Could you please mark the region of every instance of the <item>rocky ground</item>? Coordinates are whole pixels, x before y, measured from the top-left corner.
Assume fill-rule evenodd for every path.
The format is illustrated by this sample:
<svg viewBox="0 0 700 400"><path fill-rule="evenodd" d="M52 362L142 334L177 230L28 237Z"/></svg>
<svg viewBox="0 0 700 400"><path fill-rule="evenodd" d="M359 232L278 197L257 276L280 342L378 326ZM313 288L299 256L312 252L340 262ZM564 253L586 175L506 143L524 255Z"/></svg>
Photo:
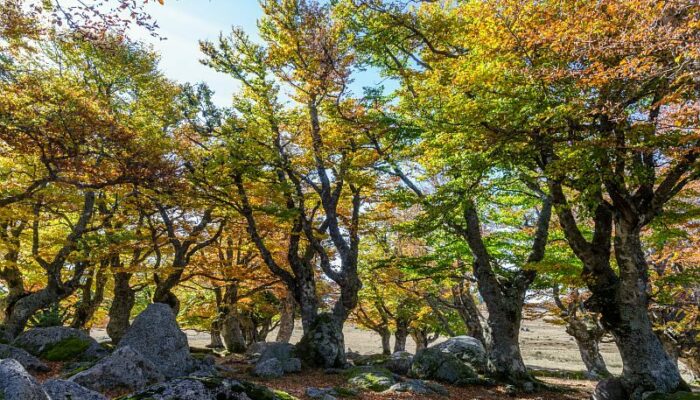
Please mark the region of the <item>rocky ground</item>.
<svg viewBox="0 0 700 400"><path fill-rule="evenodd" d="M378 337L350 325L346 330L347 359L340 356L337 335L313 336L324 340L294 344L269 342L256 343L243 355L218 356L205 349L208 339L206 334L181 330L170 308L163 304L152 304L136 318L117 346L98 343L104 338L99 330L90 335L68 327L35 328L26 331L9 343L0 345L0 400L143 400L339 400L344 398L365 399L504 399L575 400L589 398L596 382L569 378L579 375L581 367L573 345L567 337L558 335L556 326L525 323L522 334L526 360L540 378L539 383L527 383L520 387L496 385L485 375L486 353L480 342L468 336L449 338L419 352L398 352L388 356L380 356ZM320 319L311 332L321 332L326 323ZM294 343L301 333L295 332ZM611 369L616 370L615 362L611 362ZM311 367L320 363L326 367Z"/></svg>

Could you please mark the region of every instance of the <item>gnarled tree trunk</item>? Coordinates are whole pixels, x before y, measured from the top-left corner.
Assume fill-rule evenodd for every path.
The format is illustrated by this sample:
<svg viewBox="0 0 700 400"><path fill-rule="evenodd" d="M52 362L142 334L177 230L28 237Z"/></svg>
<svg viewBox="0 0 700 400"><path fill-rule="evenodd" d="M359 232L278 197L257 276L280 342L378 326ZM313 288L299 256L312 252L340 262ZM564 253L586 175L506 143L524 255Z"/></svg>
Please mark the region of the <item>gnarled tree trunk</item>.
<svg viewBox="0 0 700 400"><path fill-rule="evenodd" d="M113 272L114 286L114 293L111 306L108 313L109 317L109 321L106 328L108 334L111 339L113 344L117 345L128 329L130 325L130 321L131 312L135 303L135 291L130 285L130 280L133 273L121 271Z"/></svg>
<svg viewBox="0 0 700 400"><path fill-rule="evenodd" d="M80 286L81 298L79 302L76 306L75 314L70 326L77 329L85 329L87 325L102 302L104 298L104 292L107 281L106 269L110 263L110 259L108 258L100 261L99 265L94 273L89 273L85 283ZM93 280L95 285L94 292L92 288Z"/></svg>
<svg viewBox="0 0 700 400"><path fill-rule="evenodd" d="M294 328L296 304L293 293L289 291L287 291L286 295L282 302L281 313L279 324L279 328L276 339L277 342L282 342L287 343L290 341Z"/></svg>

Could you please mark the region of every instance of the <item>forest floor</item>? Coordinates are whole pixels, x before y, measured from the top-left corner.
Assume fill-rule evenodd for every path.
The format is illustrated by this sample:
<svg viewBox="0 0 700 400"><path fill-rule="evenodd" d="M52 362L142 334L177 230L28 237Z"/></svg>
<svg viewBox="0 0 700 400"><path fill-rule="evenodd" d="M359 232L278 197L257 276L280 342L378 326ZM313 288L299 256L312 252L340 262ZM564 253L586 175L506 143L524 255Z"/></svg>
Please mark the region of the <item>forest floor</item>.
<svg viewBox="0 0 700 400"><path fill-rule="evenodd" d="M542 381L552 386L556 390L526 394L511 397L506 394L504 387L458 387L446 385L450 393L449 399L472 400L486 400L510 398L536 400L579 400L588 399L597 382L582 379L585 369L574 341L565 331L563 326L553 324L540 320L523 321L520 340L524 361ZM275 380L262 380L248 374L249 365L234 357L220 361L235 370L232 377L259 383L272 388L286 391L302 399L307 399L304 395L305 389L309 387L344 387L348 384L342 376L325 374L321 371L313 370L306 370L299 374L291 374ZM346 324L344 331L347 348L361 354L375 354L381 352L381 341L379 336L373 332L365 330L351 324ZM619 374L622 369L622 362L614 344L603 343L600 350L612 374ZM429 399L432 397L407 394L386 394L365 392L355 398L359 400L396 399ZM191 347L204 348L209 342L209 333L186 330ZM300 324L298 322L291 343L296 343L302 335ZM99 340L108 339L103 330L96 329L91 333ZM414 343L410 339L407 344L407 351L414 353ZM269 339L273 341L277 332L271 332Z"/></svg>

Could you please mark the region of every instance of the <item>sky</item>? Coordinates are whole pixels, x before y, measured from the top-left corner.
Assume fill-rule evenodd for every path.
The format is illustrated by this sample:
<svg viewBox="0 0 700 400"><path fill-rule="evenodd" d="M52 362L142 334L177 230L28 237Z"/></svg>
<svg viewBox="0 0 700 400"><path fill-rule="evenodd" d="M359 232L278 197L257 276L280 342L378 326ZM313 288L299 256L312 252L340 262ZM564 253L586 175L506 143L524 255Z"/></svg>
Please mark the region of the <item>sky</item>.
<svg viewBox="0 0 700 400"><path fill-rule="evenodd" d="M219 73L203 65L198 61L203 57L199 50L199 40L216 40L221 32L228 33L232 26L241 26L253 39L258 38L256 21L263 15L257 0L166 0L163 6L156 2L149 2L145 9L152 15L159 25L158 32L162 39L154 38L145 31L135 30L130 35L151 44L161 57L160 67L168 77L181 83L188 82L192 83L205 82L215 91L214 101L219 106L230 106L231 98L238 86L234 79L225 74ZM363 86L373 86L382 84L388 87L392 86L389 82L383 81L376 72L366 71L355 75L355 82L350 89L360 95Z"/></svg>
<svg viewBox="0 0 700 400"><path fill-rule="evenodd" d="M161 38L155 38L143 31L135 30L130 35L151 44L161 57L160 67L168 77L182 83L187 82L206 82L215 92L214 100L218 106L227 106L231 104L231 97L238 86L234 80L225 74L219 73L203 65L199 61L202 57L199 48L199 40L216 40L221 32L228 33L232 26L240 26L253 37L256 37L256 21L262 14L257 0L167 0L163 6L155 2L149 2L145 9L154 17L159 26L158 33Z"/></svg>

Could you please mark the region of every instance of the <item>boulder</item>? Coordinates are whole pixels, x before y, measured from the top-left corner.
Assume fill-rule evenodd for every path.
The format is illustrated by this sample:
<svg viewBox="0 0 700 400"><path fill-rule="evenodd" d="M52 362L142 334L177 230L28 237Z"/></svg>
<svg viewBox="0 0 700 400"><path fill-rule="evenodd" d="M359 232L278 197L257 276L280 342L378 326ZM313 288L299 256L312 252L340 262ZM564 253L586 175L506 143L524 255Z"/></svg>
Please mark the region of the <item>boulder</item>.
<svg viewBox="0 0 700 400"><path fill-rule="evenodd" d="M381 392L386 390L396 383L393 374L389 371L383 368L375 367L354 367L345 372L349 378L348 383L355 388L377 392Z"/></svg>
<svg viewBox="0 0 700 400"><path fill-rule="evenodd" d="M302 368L302 363L300 359L298 358L291 358L284 361L282 362L283 366L283 369L285 373L291 373L300 372Z"/></svg>
<svg viewBox="0 0 700 400"><path fill-rule="evenodd" d="M437 383L415 379L410 379L393 385L388 389L387 393L409 393L419 395L437 395L446 396L450 394L444 386Z"/></svg>
<svg viewBox="0 0 700 400"><path fill-rule="evenodd" d="M346 365L344 339L341 327L341 323L331 314L325 313L319 315L310 326L308 332L304 335L296 346L297 352L304 362L310 366L326 368L343 367Z"/></svg>
<svg viewBox="0 0 700 400"><path fill-rule="evenodd" d="M648 392L642 395L642 400L700 400L700 393L686 392L678 392L671 394L665 394L654 392Z"/></svg>
<svg viewBox="0 0 700 400"><path fill-rule="evenodd" d="M278 378L284 375L284 368L282 362L276 358L271 358L264 361L258 362L255 366L253 373L257 376L264 378Z"/></svg>
<svg viewBox="0 0 700 400"><path fill-rule="evenodd" d="M153 383L161 382L165 379L156 366L137 351L128 346L118 348L111 356L105 357L92 367L76 374L68 379L94 391L103 392L114 390L125 390L132 391L142 389Z"/></svg>
<svg viewBox="0 0 700 400"><path fill-rule="evenodd" d="M0 359L10 358L18 361L25 369L37 372L46 372L50 370L48 366L36 357L22 349L4 344L0 344Z"/></svg>
<svg viewBox="0 0 700 400"><path fill-rule="evenodd" d="M261 362L273 358L275 358L282 362L296 357L295 346L289 343L275 342L263 343L257 342L256 347L259 352L254 354L259 354L257 362Z"/></svg>
<svg viewBox="0 0 700 400"><path fill-rule="evenodd" d="M406 375L410 372L411 366L413 362L413 355L405 351L400 351L392 354L388 359L383 365L386 368L392 372L399 375Z"/></svg>
<svg viewBox="0 0 700 400"><path fill-rule="evenodd" d="M592 396L592 400L625 400L629 397L624 388L620 379L618 378L611 378L600 381L597 385Z"/></svg>
<svg viewBox="0 0 700 400"><path fill-rule="evenodd" d="M65 361L77 359L86 360L92 360L100 358L108 354L108 351L101 346L97 341L84 332L80 330L68 327L58 326L49 327L34 328L22 333L16 338L12 344L13 346L22 348L34 355L50 361Z"/></svg>
<svg viewBox="0 0 700 400"><path fill-rule="evenodd" d="M487 359L486 351L482 343L474 337L468 336L456 336L448 339L444 342L434 345L433 347L442 351L452 354L461 360L468 363L477 370L485 372Z"/></svg>
<svg viewBox="0 0 700 400"><path fill-rule="evenodd" d="M107 398L101 394L86 388L74 382L65 380L55 379L51 379L44 382L42 386L46 393L50 396L51 400L107 400Z"/></svg>
<svg viewBox="0 0 700 400"><path fill-rule="evenodd" d="M17 360L11 359L5 359L0 361L0 398L4 400L48 400L50 399L38 383L24 368Z"/></svg>
<svg viewBox="0 0 700 400"><path fill-rule="evenodd" d="M152 362L165 377L170 378L188 375L195 367L195 363L191 357L186 334L180 330L172 310L168 305L161 303L152 303L134 319L133 323L119 342L119 348L128 346L135 350Z"/></svg>
<svg viewBox="0 0 700 400"><path fill-rule="evenodd" d="M183 377L154 385L122 399L127 400L145 399L154 400L217 400L221 399L232 400L296 400L294 397L284 392L273 390L247 382L229 379L215 378Z"/></svg>
<svg viewBox="0 0 700 400"><path fill-rule="evenodd" d="M430 379L458 385L466 385L480 382L478 375L471 367L452 354L433 347L419 351L415 356L411 368L410 375L416 378L423 379Z"/></svg>

